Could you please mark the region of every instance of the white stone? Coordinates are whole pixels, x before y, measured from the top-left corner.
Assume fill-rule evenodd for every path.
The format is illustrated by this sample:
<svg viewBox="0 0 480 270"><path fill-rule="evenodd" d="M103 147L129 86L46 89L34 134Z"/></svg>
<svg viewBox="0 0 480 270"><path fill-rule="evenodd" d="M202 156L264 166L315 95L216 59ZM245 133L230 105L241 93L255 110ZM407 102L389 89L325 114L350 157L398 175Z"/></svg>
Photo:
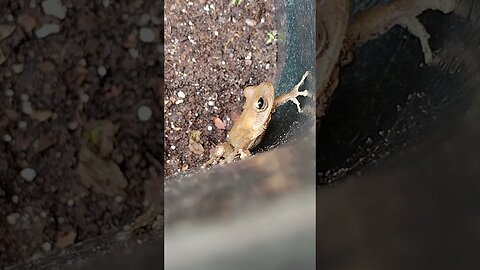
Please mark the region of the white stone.
<svg viewBox="0 0 480 270"><path fill-rule="evenodd" d="M150 28L146 27L142 27L139 32L140 40L146 43L150 43L154 41L155 39L155 35L154 31Z"/></svg>
<svg viewBox="0 0 480 270"><path fill-rule="evenodd" d="M110 1L108 0L103 0L102 5L103 3L104 8L108 8L110 5Z"/></svg>
<svg viewBox="0 0 480 270"><path fill-rule="evenodd" d="M19 196L18 195L14 195L11 197L11 201L15 204L17 204L19 201Z"/></svg>
<svg viewBox="0 0 480 270"><path fill-rule="evenodd" d="M104 66L99 66L97 69L97 71L98 75L102 77L106 75L107 74L107 70L106 69Z"/></svg>
<svg viewBox="0 0 480 270"><path fill-rule="evenodd" d="M12 139L11 135L7 134L5 134L3 138L5 142L11 142L12 140Z"/></svg>
<svg viewBox="0 0 480 270"><path fill-rule="evenodd" d="M28 100L26 101L22 101L21 106L21 111L24 113L29 115L32 114L33 110L33 109L30 102Z"/></svg>
<svg viewBox="0 0 480 270"><path fill-rule="evenodd" d="M184 99L186 96L184 92L183 91L179 91L177 94L178 97Z"/></svg>
<svg viewBox="0 0 480 270"><path fill-rule="evenodd" d="M19 121L17 125L18 125L18 128L23 129L25 129L27 126L27 122L25 121Z"/></svg>
<svg viewBox="0 0 480 270"><path fill-rule="evenodd" d="M64 19L66 17L67 9L65 6L63 6L60 0L46 0L42 2L42 8L45 14L54 16L60 19Z"/></svg>
<svg viewBox="0 0 480 270"><path fill-rule="evenodd" d="M12 67L13 71L17 74L19 74L23 72L23 64L14 64Z"/></svg>
<svg viewBox="0 0 480 270"><path fill-rule="evenodd" d="M78 122L74 121L73 121L68 124L68 128L71 130L76 130L78 126Z"/></svg>
<svg viewBox="0 0 480 270"><path fill-rule="evenodd" d="M11 97L15 94L14 93L11 89L7 89L6 91L5 89L5 94L7 97Z"/></svg>
<svg viewBox="0 0 480 270"><path fill-rule="evenodd" d="M139 57L139 53L137 49L135 48L129 48L128 51L131 57L135 59Z"/></svg>
<svg viewBox="0 0 480 270"><path fill-rule="evenodd" d="M24 168L20 173L21 177L25 179L28 182L32 182L36 176L36 171L34 169L30 168Z"/></svg>
<svg viewBox="0 0 480 270"><path fill-rule="evenodd" d="M46 252L50 251L52 247L52 245L50 243L46 242L44 242L41 246L42 250L44 250Z"/></svg>
<svg viewBox="0 0 480 270"><path fill-rule="evenodd" d="M56 33L60 32L60 26L57 24L44 24L39 28L35 30L35 35L39 38L43 38Z"/></svg>
<svg viewBox="0 0 480 270"><path fill-rule="evenodd" d="M151 108L145 105L144 105L140 107L137 112L138 119L141 121L147 121L151 118L152 114L152 112Z"/></svg>
<svg viewBox="0 0 480 270"><path fill-rule="evenodd" d="M89 96L86 94L82 94L81 96L81 100L84 104L85 103L89 101Z"/></svg>
<svg viewBox="0 0 480 270"><path fill-rule="evenodd" d="M74 205L74 200L73 199L69 199L68 201L67 199L67 205L71 207Z"/></svg>
<svg viewBox="0 0 480 270"><path fill-rule="evenodd" d="M19 218L20 218L20 214L18 213L13 213L7 216L7 221L10 225L14 225Z"/></svg>

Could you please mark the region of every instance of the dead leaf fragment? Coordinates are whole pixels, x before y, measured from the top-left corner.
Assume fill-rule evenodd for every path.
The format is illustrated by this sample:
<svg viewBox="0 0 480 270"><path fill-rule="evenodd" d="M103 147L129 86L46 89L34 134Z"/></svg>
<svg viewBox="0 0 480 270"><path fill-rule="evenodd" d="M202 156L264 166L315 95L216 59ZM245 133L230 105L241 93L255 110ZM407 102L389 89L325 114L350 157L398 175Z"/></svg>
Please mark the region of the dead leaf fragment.
<svg viewBox="0 0 480 270"><path fill-rule="evenodd" d="M55 70L55 66L52 62L48 61L46 61L39 64L39 70L46 74L49 74L54 72Z"/></svg>
<svg viewBox="0 0 480 270"><path fill-rule="evenodd" d="M80 181L86 188L92 188L95 192L104 194L108 196L115 196L117 195L124 196L124 189L127 187L128 183L125 177L117 164L110 160L103 159L97 156L83 143L80 153L78 172L80 177Z"/></svg>
<svg viewBox="0 0 480 270"><path fill-rule="evenodd" d="M224 130L226 126L224 122L220 118L216 117L215 119L214 117L214 124L217 129L219 129Z"/></svg>
<svg viewBox="0 0 480 270"><path fill-rule="evenodd" d="M26 32L30 34L37 25L37 21L36 21L35 17L27 15L23 16L22 16L18 19L18 23L22 26L25 31Z"/></svg>
<svg viewBox="0 0 480 270"><path fill-rule="evenodd" d="M108 120L102 120L96 121L90 121L85 124L84 138L98 150L100 157L104 158L110 155L110 154L113 149L113 143L116 132L118 131L120 126L117 124L115 124Z"/></svg>
<svg viewBox="0 0 480 270"><path fill-rule="evenodd" d="M240 116L237 112L233 111L232 113L231 111L231 118L234 124L235 123L236 123Z"/></svg>
<svg viewBox="0 0 480 270"><path fill-rule="evenodd" d="M197 155L200 155L204 153L204 149L202 145L200 143L194 142L191 141L188 146L188 149L193 153Z"/></svg>
<svg viewBox="0 0 480 270"><path fill-rule="evenodd" d="M0 41L2 41L6 38L8 37L13 33L16 28L16 26L14 25L0 25Z"/></svg>
<svg viewBox="0 0 480 270"><path fill-rule="evenodd" d="M34 120L36 120L42 122L48 120L53 114L53 112L48 110L35 110L31 113L30 117Z"/></svg>
<svg viewBox="0 0 480 270"><path fill-rule="evenodd" d="M14 31L16 28L16 26L14 25L0 25L0 42L11 35ZM0 65L2 65L5 61L6 63L6 58L3 52L0 47Z"/></svg>
<svg viewBox="0 0 480 270"><path fill-rule="evenodd" d="M5 64L6 58L2 50L1 49L0 47L0 64L1 66L4 62Z"/></svg>
<svg viewBox="0 0 480 270"><path fill-rule="evenodd" d="M189 142L188 149L193 153L197 155L200 155L204 153L204 149L202 145L199 142L201 137L201 131L197 130L194 130L190 132Z"/></svg>
<svg viewBox="0 0 480 270"><path fill-rule="evenodd" d="M189 140L195 142L199 142L201 137L200 138L201 134L201 131L197 130L192 130L190 133L190 135Z"/></svg>
<svg viewBox="0 0 480 270"><path fill-rule="evenodd" d="M57 238L55 245L55 247L59 249L63 249L67 247L72 245L74 243L77 236L77 235L76 231L72 230L72 231L65 235Z"/></svg>

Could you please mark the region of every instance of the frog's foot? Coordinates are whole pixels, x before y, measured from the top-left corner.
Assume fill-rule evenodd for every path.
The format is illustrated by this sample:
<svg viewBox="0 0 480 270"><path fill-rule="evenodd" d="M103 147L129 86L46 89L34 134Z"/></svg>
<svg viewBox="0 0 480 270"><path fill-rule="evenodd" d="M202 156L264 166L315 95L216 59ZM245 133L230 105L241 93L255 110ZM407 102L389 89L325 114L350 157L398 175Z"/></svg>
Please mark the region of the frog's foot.
<svg viewBox="0 0 480 270"><path fill-rule="evenodd" d="M240 153L237 149L233 149L233 151L232 151L226 155L224 160L223 163L232 163L237 157Z"/></svg>
<svg viewBox="0 0 480 270"><path fill-rule="evenodd" d="M225 158L230 155L233 151L233 147L228 143L223 143L218 145L211 151L211 155L210 159L201 167L211 166L209 165L223 164L224 159L221 158Z"/></svg>
<svg viewBox="0 0 480 270"><path fill-rule="evenodd" d="M246 158L251 156L252 155L250 151L248 150L242 150L244 149L238 151L240 155L240 159L242 159L242 160Z"/></svg>
<svg viewBox="0 0 480 270"><path fill-rule="evenodd" d="M275 108L284 104L289 101L291 101L295 104L296 104L298 112L301 113L303 112L300 106L300 103L297 98L298 96L311 97L311 95L307 90L301 91L297 90L304 84L305 78L309 75L309 71L306 71L303 76L299 83L292 88L289 92L279 96L279 97L275 98L275 102L274 107Z"/></svg>
<svg viewBox="0 0 480 270"><path fill-rule="evenodd" d="M412 35L418 38L421 44L422 49L424 56L425 62L428 66L428 64L432 63L433 59L433 54L429 42L430 35L429 34L422 23L415 17L399 17L398 24L402 26L408 30Z"/></svg>

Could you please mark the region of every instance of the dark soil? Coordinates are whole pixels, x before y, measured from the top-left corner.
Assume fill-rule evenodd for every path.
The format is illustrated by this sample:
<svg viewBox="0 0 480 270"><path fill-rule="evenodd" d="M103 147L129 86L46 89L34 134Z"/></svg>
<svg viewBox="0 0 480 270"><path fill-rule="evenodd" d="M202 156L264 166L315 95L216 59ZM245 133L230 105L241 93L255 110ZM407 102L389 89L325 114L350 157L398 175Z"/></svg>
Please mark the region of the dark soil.
<svg viewBox="0 0 480 270"><path fill-rule="evenodd" d="M162 198L163 158L163 68L162 1L145 0L125 1L61 1L67 9L65 18L56 17L43 9L40 0L0 0L0 39L11 27L16 27L0 43L6 61L0 67L0 268L25 261L111 231L120 229L141 214L156 197ZM44 24L60 25L60 32L43 37L37 35ZM144 104L153 112L147 121L141 121L137 115L138 111L145 111ZM144 27L151 28L155 40L140 39ZM81 157L88 147L92 156L84 160L86 170L79 170ZM35 177L30 180L26 168L34 169Z"/></svg>
<svg viewBox="0 0 480 270"><path fill-rule="evenodd" d="M244 99L242 91L245 87L273 79L276 66L277 50L276 43L266 44L267 33L275 31L273 0L260 1L244 0L237 6L231 6L228 1L193 1L167 0L165 6L165 83L166 93L164 102L165 108L165 172L166 176L199 166L208 159L210 150L217 144L225 142L227 132L231 127L236 116L240 115ZM192 131L201 131L199 145L189 148L189 141Z"/></svg>

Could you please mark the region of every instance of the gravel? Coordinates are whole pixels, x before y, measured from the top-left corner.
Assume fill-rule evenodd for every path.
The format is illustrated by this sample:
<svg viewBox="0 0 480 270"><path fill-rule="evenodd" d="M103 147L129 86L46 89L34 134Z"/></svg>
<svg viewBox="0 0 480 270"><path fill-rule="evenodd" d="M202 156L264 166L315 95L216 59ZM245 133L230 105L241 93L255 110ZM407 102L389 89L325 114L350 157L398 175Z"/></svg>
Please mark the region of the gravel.
<svg viewBox="0 0 480 270"><path fill-rule="evenodd" d="M48 15L54 16L60 19L64 19L66 17L67 9L65 6L63 6L60 0L46 0L42 2L42 8L45 14Z"/></svg>
<svg viewBox="0 0 480 270"><path fill-rule="evenodd" d="M8 215L6 219L7 219L7 222L11 225L15 225L17 220L20 218L20 214L18 213L13 213L9 215Z"/></svg>
<svg viewBox="0 0 480 270"><path fill-rule="evenodd" d="M35 35L39 38L44 38L50 35L61 32L60 31L60 26L57 24L45 24L43 25L35 31Z"/></svg>
<svg viewBox="0 0 480 270"><path fill-rule="evenodd" d="M12 139L11 135L7 134L5 134L3 138L5 142L11 142L12 140Z"/></svg>
<svg viewBox="0 0 480 270"><path fill-rule="evenodd" d="M25 179L28 182L32 182L36 176L36 171L34 169L30 168L24 168L20 173L21 177Z"/></svg>
<svg viewBox="0 0 480 270"><path fill-rule="evenodd" d="M104 66L100 66L97 68L97 72L99 76L104 77L107 73L107 71L105 67Z"/></svg>
<svg viewBox="0 0 480 270"><path fill-rule="evenodd" d="M6 91L5 89L5 94L7 97L11 97L15 94L14 93L11 89L7 89Z"/></svg>
<svg viewBox="0 0 480 270"><path fill-rule="evenodd" d="M140 40L146 43L150 43L154 41L155 39L155 35L154 31L150 28L146 27L142 27L140 30Z"/></svg>
<svg viewBox="0 0 480 270"><path fill-rule="evenodd" d="M138 110L137 115L139 120L142 121L147 121L151 118L152 114L152 111L150 107L143 105Z"/></svg>
<svg viewBox="0 0 480 270"><path fill-rule="evenodd" d="M41 246L42 250L46 252L50 251L52 247L52 245L48 242L44 242Z"/></svg>

